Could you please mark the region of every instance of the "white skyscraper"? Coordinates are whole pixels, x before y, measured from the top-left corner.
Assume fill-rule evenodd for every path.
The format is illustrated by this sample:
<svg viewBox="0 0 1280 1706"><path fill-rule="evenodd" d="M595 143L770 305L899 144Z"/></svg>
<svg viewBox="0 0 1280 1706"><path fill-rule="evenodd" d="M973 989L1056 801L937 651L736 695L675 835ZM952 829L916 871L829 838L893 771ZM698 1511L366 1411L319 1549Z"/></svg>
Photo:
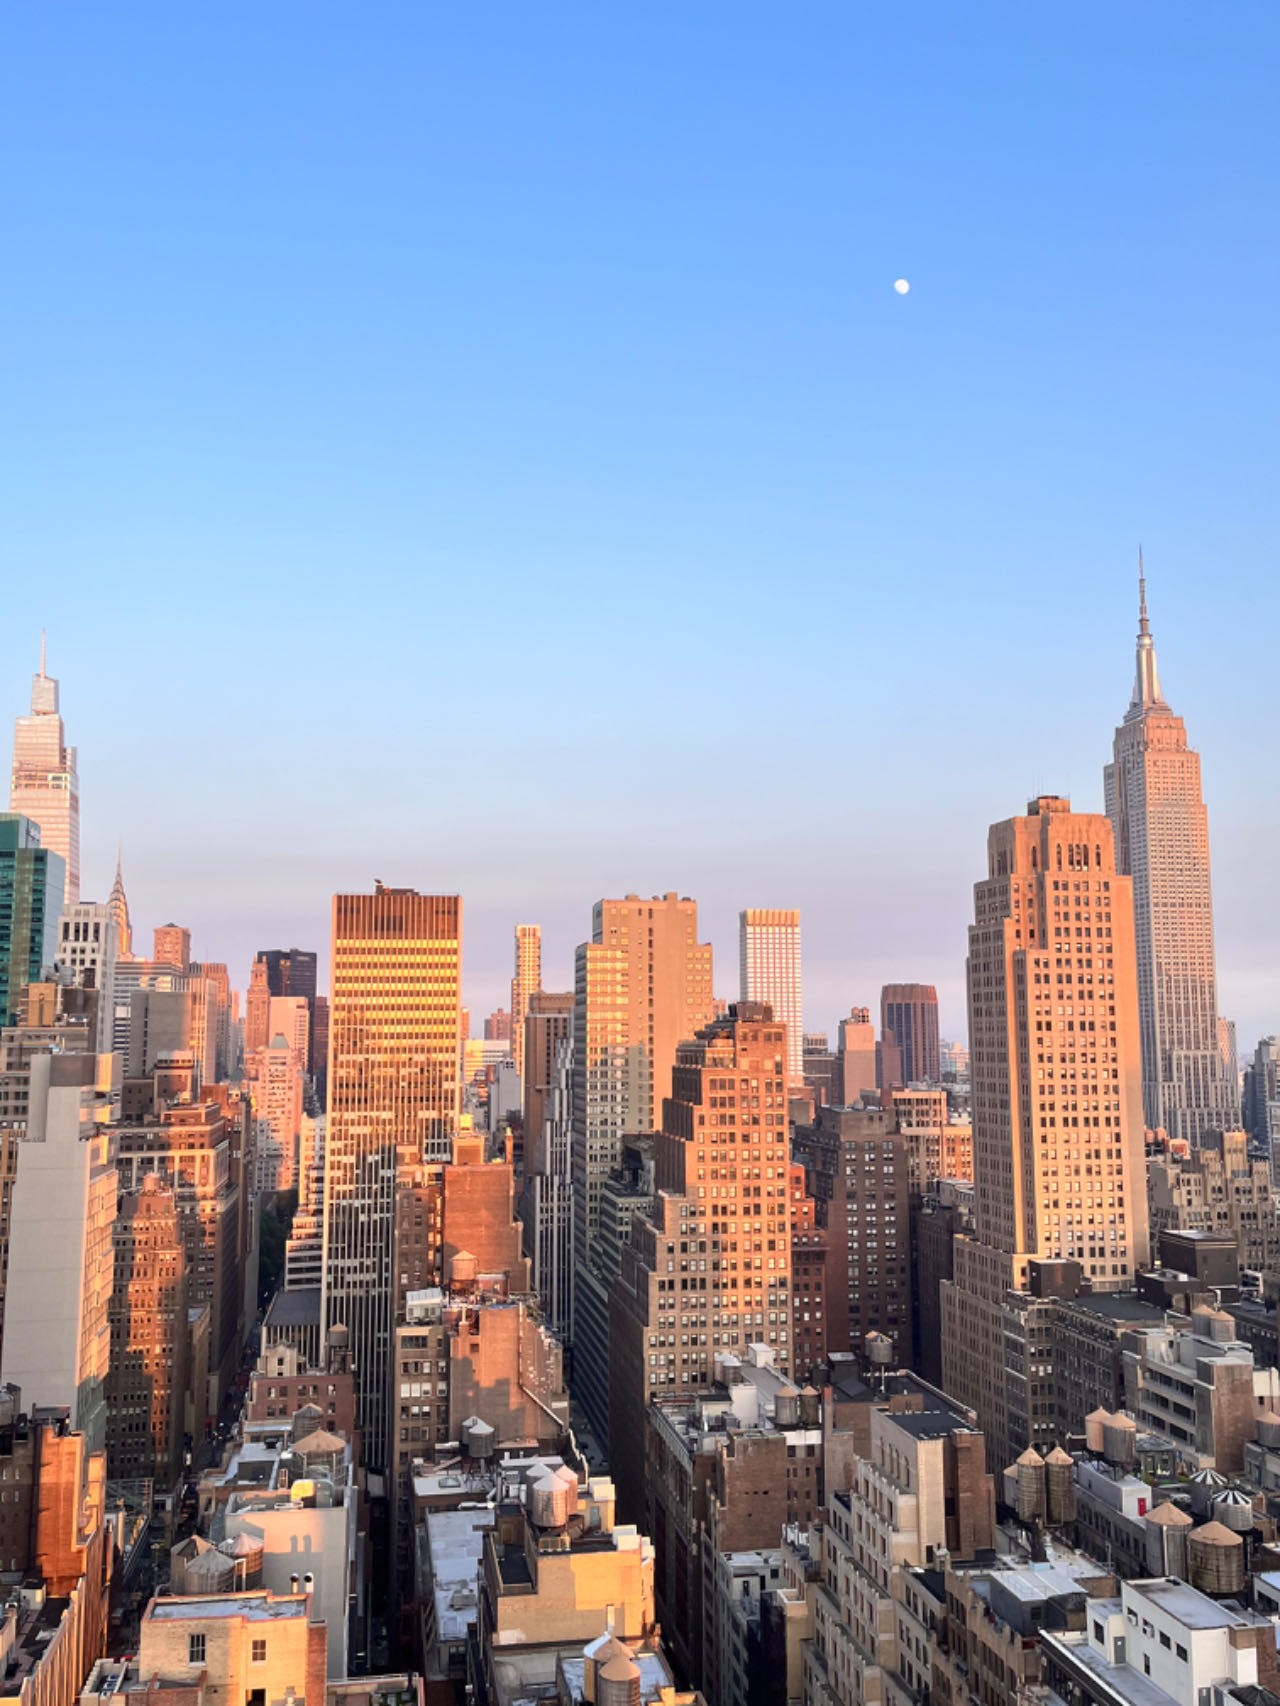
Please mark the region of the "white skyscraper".
<svg viewBox="0 0 1280 1706"><path fill-rule="evenodd" d="M800 917L798 909L744 909L740 915L740 994L743 1001L764 1002L771 1007L775 1018L786 1023L789 1079L793 1085L803 1082L803 996Z"/></svg>
<svg viewBox="0 0 1280 1706"><path fill-rule="evenodd" d="M79 798L75 748L65 745L65 731L59 711L59 683L45 672L45 647L42 639L40 672L33 678L30 714L16 719L9 810L24 815L40 825L42 846L60 855L66 863L65 905L80 900Z"/></svg>
<svg viewBox="0 0 1280 1706"><path fill-rule="evenodd" d="M1165 1129L1171 1137L1197 1142L1206 1131L1229 1129L1239 1123L1238 1095L1227 1079L1220 1049L1207 813L1202 799L1199 755L1188 747L1185 725L1163 699L1149 624L1140 554L1140 613L1135 683L1131 703L1115 736L1113 762L1105 770L1106 811L1114 829L1117 870L1133 879L1145 1118L1149 1127Z"/></svg>

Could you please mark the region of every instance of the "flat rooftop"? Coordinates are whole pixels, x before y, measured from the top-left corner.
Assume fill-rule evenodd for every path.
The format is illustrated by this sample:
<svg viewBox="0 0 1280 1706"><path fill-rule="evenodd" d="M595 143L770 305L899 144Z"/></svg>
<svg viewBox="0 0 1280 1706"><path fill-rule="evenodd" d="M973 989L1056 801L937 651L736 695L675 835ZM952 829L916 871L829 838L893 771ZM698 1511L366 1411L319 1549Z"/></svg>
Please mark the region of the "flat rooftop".
<svg viewBox="0 0 1280 1706"><path fill-rule="evenodd" d="M484 1538L493 1526L493 1513L487 1509L429 1512L425 1522L436 1614L437 1638L442 1641L466 1641L469 1626L476 1621L478 1605L478 1577L484 1549Z"/></svg>
<svg viewBox="0 0 1280 1706"><path fill-rule="evenodd" d="M1175 1578L1128 1582L1129 1591L1146 1599L1189 1628L1200 1629L1247 1627L1269 1620L1245 1612L1240 1606L1230 1602L1215 1601L1185 1582Z"/></svg>
<svg viewBox="0 0 1280 1706"><path fill-rule="evenodd" d="M246 1618L252 1621L270 1621L286 1618L306 1618L308 1613L308 1595L277 1597L263 1595L234 1595L193 1598L162 1598L154 1600L146 1616L167 1621Z"/></svg>

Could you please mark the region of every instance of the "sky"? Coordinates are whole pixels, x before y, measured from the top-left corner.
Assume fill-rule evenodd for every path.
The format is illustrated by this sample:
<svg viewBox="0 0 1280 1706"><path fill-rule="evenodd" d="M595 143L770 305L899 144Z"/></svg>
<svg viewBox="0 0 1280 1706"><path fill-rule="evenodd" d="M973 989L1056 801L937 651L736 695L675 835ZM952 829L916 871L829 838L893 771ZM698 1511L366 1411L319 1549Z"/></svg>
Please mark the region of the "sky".
<svg viewBox="0 0 1280 1706"><path fill-rule="evenodd" d="M506 999L516 921L544 926L544 982L565 988L596 897L673 890L696 897L722 995L737 994L736 913L747 904L803 909L807 1025L825 1029L892 979L937 983L945 1035L963 1033L965 932L989 826L1045 791L1100 810L1102 767L1130 692L1140 541L1165 691L1202 754L1213 841L1221 1001L1246 1046L1280 1025L1276 766L1278 225L1274 89L1280 10L1268 3L994 4L453 4L89 5L10 8L0 28L0 720L23 710L43 628L82 773L84 894L105 898L120 843L136 927L186 922L201 958L227 960L242 987L255 948L327 945L330 894L382 881L464 894L467 997L478 1015Z"/></svg>

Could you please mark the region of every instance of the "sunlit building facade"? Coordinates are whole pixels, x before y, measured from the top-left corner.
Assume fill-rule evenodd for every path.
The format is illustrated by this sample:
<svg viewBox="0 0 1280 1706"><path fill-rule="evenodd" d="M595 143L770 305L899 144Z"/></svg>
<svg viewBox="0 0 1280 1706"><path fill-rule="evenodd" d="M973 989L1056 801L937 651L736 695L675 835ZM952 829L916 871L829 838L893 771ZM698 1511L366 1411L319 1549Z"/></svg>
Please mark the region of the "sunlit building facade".
<svg viewBox="0 0 1280 1706"><path fill-rule="evenodd" d="M332 993L325 1181L323 1326L326 1332L341 1323L348 1330L366 1460L374 1468L386 1467L388 1448L388 1385L392 1347L393 1265L397 1184L426 1163L447 1161L458 1120L462 904L459 896L426 895L377 885L373 894L343 894L333 898Z"/></svg>
<svg viewBox="0 0 1280 1706"><path fill-rule="evenodd" d="M1202 799L1199 754L1188 748L1185 725L1163 698L1146 605L1145 580L1140 577L1140 610L1135 681L1130 707L1115 735L1113 762L1104 769L1106 810L1114 829L1117 869L1132 877L1142 1050L1144 1111L1147 1125L1194 1144L1204 1132L1228 1130L1239 1123L1238 1090L1229 1079L1220 1047L1207 812Z"/></svg>
<svg viewBox="0 0 1280 1706"><path fill-rule="evenodd" d="M541 931L538 925L518 924L515 931L515 965L511 988L511 1006L510 1011L512 1056L523 1084L525 1070L525 1021L532 995L541 988Z"/></svg>
<svg viewBox="0 0 1280 1706"><path fill-rule="evenodd" d="M56 899L53 910L56 917L62 905L76 902L80 895L80 843L79 794L76 748L66 746L63 722L59 711L59 681L47 675L43 640L40 671L33 679L29 714L16 719L11 776L10 811L27 817L40 826L40 845L63 860L64 894Z"/></svg>
<svg viewBox="0 0 1280 1706"><path fill-rule="evenodd" d="M786 1025L788 1042L788 1078L791 1085L803 1084L803 990L800 912L794 909L748 908L739 913L740 998L745 1002L764 1003L772 1008L775 1018Z"/></svg>

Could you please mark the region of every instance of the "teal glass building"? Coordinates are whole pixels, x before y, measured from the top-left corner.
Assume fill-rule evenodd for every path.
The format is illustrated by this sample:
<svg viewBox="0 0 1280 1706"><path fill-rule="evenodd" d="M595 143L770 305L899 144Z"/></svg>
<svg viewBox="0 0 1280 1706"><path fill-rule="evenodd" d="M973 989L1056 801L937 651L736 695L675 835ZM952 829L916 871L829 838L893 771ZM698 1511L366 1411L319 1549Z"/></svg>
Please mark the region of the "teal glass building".
<svg viewBox="0 0 1280 1706"><path fill-rule="evenodd" d="M22 988L27 984L40 979L42 971L54 965L58 918L62 907L66 877L65 863L61 856L41 846L39 825L19 814L1 813L0 818L0 1026L16 1024Z"/></svg>

